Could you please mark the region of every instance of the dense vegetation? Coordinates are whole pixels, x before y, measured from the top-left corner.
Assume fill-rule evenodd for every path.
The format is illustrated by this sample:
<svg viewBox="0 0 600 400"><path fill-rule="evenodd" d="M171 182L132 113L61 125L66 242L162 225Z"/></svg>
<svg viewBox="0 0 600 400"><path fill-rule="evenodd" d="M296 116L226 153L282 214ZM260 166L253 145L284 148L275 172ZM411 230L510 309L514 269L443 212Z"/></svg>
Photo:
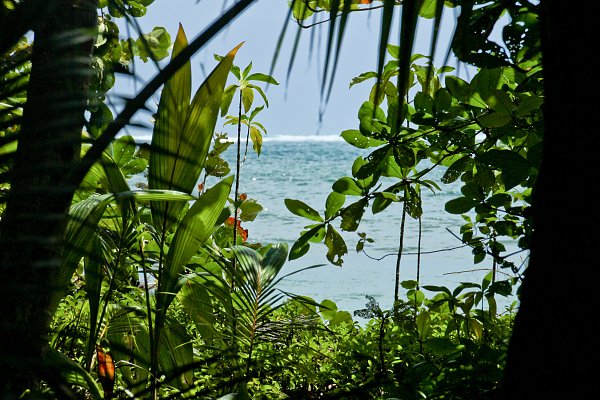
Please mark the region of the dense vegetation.
<svg viewBox="0 0 600 400"><path fill-rule="evenodd" d="M350 12L365 8L382 8L383 28L377 71L360 73L349 85L373 83L370 95L357 111L359 126L340 134L349 145L373 151L355 160L347 175L335 180L322 212L298 199L282 199L290 212L309 221L290 249L285 243L255 244L242 224L260 217L260 203L240 191L242 134L260 155L265 128L255 117L268 110L268 98L259 84L279 84L272 76L235 65L236 49L223 49L207 79L194 91L189 57L251 1L238 1L200 37L188 43L183 27L172 36L161 27L134 39L121 40L115 18L142 17L152 0L78 1L1 1L0 79L0 247L2 251L2 320L2 398L243 398L497 399L537 390L509 385L521 379L509 346L523 349L522 335L511 339L513 330L528 323L515 307L499 311L497 296L519 295L527 265L516 264L501 243L512 239L524 254L535 248L534 200L541 174L548 126L542 113L547 79L541 60L540 6L527 2L430 1L402 3L402 33L399 43L387 42L394 10L402 1L291 1L290 11L300 27L317 15L326 15L330 24L325 72L334 50L336 26L341 38ZM341 265L349 250L339 231L356 232L366 212L387 212L397 204L402 210L393 309L383 310L372 297L354 316L327 300L321 301L277 290L285 261L302 257L316 243L324 242L329 263ZM422 190L443 191L445 184L461 181L461 196L446 203L446 212L465 216L460 239L472 248L474 264L486 262L491 270L481 282L465 282L454 288L400 279L405 224L421 222ZM411 54L412 29L418 16L439 21L443 5L461 8L458 28L452 43L454 53L479 71L469 82L453 75L453 67L432 65L430 56ZM158 61L171 56L168 66L115 116L105 101L118 72L127 72L133 60ZM151 146L139 146L131 136L114 137L162 83L161 97L155 113ZM222 154L233 143L214 130L219 119L237 130L235 175ZM508 15L501 47L487 39L501 15ZM433 168L445 168L441 183L428 178ZM369 245L369 235L361 234L355 248L360 251ZM131 177L143 174L147 181L130 188ZM23 35L31 28L36 33L33 44Z"/></svg>

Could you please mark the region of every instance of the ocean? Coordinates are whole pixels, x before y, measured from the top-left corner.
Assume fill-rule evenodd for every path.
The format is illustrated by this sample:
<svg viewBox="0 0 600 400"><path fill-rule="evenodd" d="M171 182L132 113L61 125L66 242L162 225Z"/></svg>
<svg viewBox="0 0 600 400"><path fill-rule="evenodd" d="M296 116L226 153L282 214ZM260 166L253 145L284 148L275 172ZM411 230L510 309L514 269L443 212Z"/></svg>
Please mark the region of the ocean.
<svg viewBox="0 0 600 400"><path fill-rule="evenodd" d="M248 241L263 244L285 242L290 248L310 221L292 214L284 205L284 199L289 198L304 201L322 214L327 196L332 190L332 185L338 178L351 175L351 166L356 157L366 155L374 149L358 149L348 144L339 136L289 136L266 136L260 157L253 152L251 144L240 174L240 193L245 193L265 208L256 219L243 225L249 232ZM341 267L330 264L326 258L326 246L321 243L312 243L308 253L297 260L288 261L282 270L283 274L316 264L326 264L321 267L300 272L283 280L279 285L282 290L299 295L308 296L319 302L325 299L334 300L339 309L351 312L365 307L367 295L375 298L383 309L391 308L394 295L396 256L398 250L402 203L395 203L381 213L373 214L369 208L365 213L356 233L339 231L347 243L348 251ZM465 222L461 216L446 213L443 206L446 202L460 195L460 181L447 186L439 181L444 171L439 167L426 177L437 182L442 190L435 193L423 188L423 207L420 270L420 285L442 285L452 289L462 282L481 283L482 278L493 266L489 257L481 263L474 265L472 251L458 240L460 228ZM418 221L407 216L405 229L404 250L400 270L401 280L415 280L417 275ZM355 248L359 238L357 232L365 233L375 241L365 245L365 253L356 253ZM235 173L235 145L231 145L224 156ZM515 298L497 299L499 307L510 304ZM503 242L508 249L516 249L515 243ZM519 259L512 259L517 264L521 263ZM242 153L246 141L242 143ZM425 294L433 296L432 291ZM346 205L352 200L347 198Z"/></svg>

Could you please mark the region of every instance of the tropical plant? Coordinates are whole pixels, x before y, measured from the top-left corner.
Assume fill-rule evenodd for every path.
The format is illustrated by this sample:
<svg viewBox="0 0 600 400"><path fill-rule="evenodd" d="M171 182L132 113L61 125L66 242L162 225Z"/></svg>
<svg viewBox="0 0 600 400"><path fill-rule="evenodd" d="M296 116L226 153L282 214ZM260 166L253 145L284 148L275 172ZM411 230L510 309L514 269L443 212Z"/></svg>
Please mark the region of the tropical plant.
<svg viewBox="0 0 600 400"><path fill-rule="evenodd" d="M573 73L573 58L567 54L588 54L591 33L593 14L548 2L405 1L385 0L321 1L293 0L290 11L303 24L304 17L325 15L330 21L324 79L334 79L336 64L328 68L334 54L338 54L350 11L380 7L383 24L376 75L380 79L384 71L384 57L393 23L395 6L402 6L398 61L396 118L388 112L382 120L365 119L398 128L406 121L421 127L438 118L438 108L447 113L457 101L475 108L478 127L495 135L514 128L506 119L523 120L516 112L532 93L543 96L545 117L536 121L535 131L545 135L537 179L531 193L531 208L523 209L523 238L531 231L531 261L528 267L504 377L506 338L510 325L503 317L490 333L478 338L474 320L491 322L470 303L484 297L495 282L489 278L480 285L461 286L454 291L437 286L437 307L422 309L419 283L405 283L412 295L405 306L399 302L395 312L401 327L374 321L368 335L356 337L357 330L344 325L336 342L329 333L336 327L308 332L295 330L288 342L302 345L270 348L262 342L264 361L291 349L304 356L296 363L294 357L263 365L276 365L282 380L256 389L271 398L284 392L299 396L441 398L548 398L583 397L594 391L594 369L582 362L589 353L593 331L580 328L595 305L593 290L579 291L575 298L548 306L548 290L577 288L581 277L593 277L595 237L593 219L565 212L566 197L556 195L556 183L586 189L596 169L595 158L582 156L581 150L598 148L598 135L586 135L594 104L580 94L589 92L589 81ZM90 279L91 299L108 292L92 278L97 270L117 272L109 280L125 289L132 276L119 267L134 259L120 256L132 241L115 246L115 239L128 237L135 218L152 223L147 214L130 212L135 194L91 195L91 186L78 192L78 199L91 208L72 206L71 213L95 214L94 201L108 204L100 223L110 234L99 236L111 246L83 243L97 251L108 250L110 263L98 267L91 252L84 260L85 275L77 263L72 287L59 305L52 343L65 352L57 352L48 346L49 319L56 300L55 288L63 291L62 258L79 249L62 246L67 223L87 231L81 219L66 217L74 195L84 178L90 184L96 171L103 185L123 183L114 172L115 153L105 152L114 137L147 100L204 43L253 1L239 0L151 81L111 122L103 123L107 108L90 102L92 87L110 88L110 73L94 75L93 43L97 21L96 0L69 1L7 0L0 3L0 122L2 183L1 260L2 359L0 366L2 397L16 398L43 379L54 389L45 396L74 397L69 385L82 385L95 399L102 396L92 374L66 357L87 358L80 346L90 333L79 323L88 318L80 278ZM508 72L509 84L491 87L508 93L511 104L495 90L481 102L471 93L465 98L460 80L455 91L445 82L451 98L449 109L447 92L435 92L409 103L410 64L418 14L434 18L433 57L444 3L461 11L452 44L454 54L484 70ZM507 206L507 196L482 196L480 188L466 183L462 195L447 208L461 214L474 208L477 218L468 220L461 234L467 239L476 238L477 258L487 251L496 257L503 252L496 237L520 225L514 220L499 221L493 211ZM462 166L456 161L449 167L470 182L490 184L488 169L498 171L491 188L523 178L523 162L507 151L531 161L537 157L531 146L523 157L518 137L502 136L510 150L493 148ZM125 292L107 291L118 295L124 304L107 308L115 333L135 342L155 306L137 303ZM99 1L112 16L140 16L151 1ZM153 267L144 254L169 254L146 234L137 261L144 266L144 280ZM323 223L343 207L337 192L326 207L326 218L319 217L313 233L328 234ZM147 50L146 45L165 43L165 36L158 32L141 40L137 55L162 53ZM502 30L503 45L497 45L489 37L500 19L509 18ZM393 383L372 380L382 365L392 368ZM578 196L578 210L594 210L594 196ZM373 343L395 343L382 363ZM511 80L535 69L543 49L544 70L518 81ZM36 34L32 53L21 40L30 29ZM172 200L173 193L154 193L143 201ZM108 352L101 348L96 361L106 366ZM539 99L533 99L532 118L538 118ZM80 145L92 141L80 162ZM91 138L82 138L81 128L87 123ZM314 216L312 210L296 204L295 209ZM177 371L160 382L163 387L177 375ZM286 374L296 366L307 374ZM94 123L85 120L88 111L95 114ZM169 317L179 317L172 302ZM381 326L390 339L380 340ZM106 337L108 331L98 327L99 337ZM565 132L578 132L565 142ZM427 66L426 83L434 71ZM126 224L114 222L128 214ZM178 325L165 323L165 332ZM91 132L97 125L102 127L96 135ZM203 376L218 376L214 369ZM329 243L339 238L331 232ZM95 167L102 158L105 168ZM497 385L504 379L503 393ZM481 96L486 86L475 91ZM106 369L100 376L111 377ZM301 352L310 347L316 352Z"/></svg>
<svg viewBox="0 0 600 400"><path fill-rule="evenodd" d="M543 299L547 287L557 287L569 281L573 286L583 271L575 266L595 264L591 254L584 255L579 249L590 233L586 223L555 219L556 210L561 208L559 199L551 200L555 181L564 181L576 186L585 185L585 173L574 180L563 166L575 163L587 171L595 170L594 162L580 160L577 151L565 149L559 132L569 132L578 127L585 131L584 125L574 125L572 120L559 117L567 114L581 122L592 110L588 102L571 102L565 110L563 99L575 99L583 88L565 75L568 63L564 57L566 49L584 52L590 50L584 42L566 32L577 32L577 26L589 26L581 20L582 15L574 10L566 13L548 1L536 2L511 1L482 3L470 1L435 2L402 1L402 14L398 21L401 54L397 87L400 98L406 96L410 73L409 62L413 48L418 14L434 19L430 54L433 58L440 36L441 18L451 14L445 12L443 6L458 7L457 27L451 39L451 49L459 59L485 69L512 68L520 73L539 71L531 76L543 90L545 115L538 123L538 133L543 131L544 141L531 156L539 159L539 173L530 197L531 203L524 216L531 230L531 258L521 294L521 304L510 351L506 377L507 398L562 397L585 392L585 384L575 388L565 382L564 376L576 376L578 381L592 382L593 378L582 364L579 351L559 351L576 341L582 343L574 321L585 317L586 304L594 303L591 299L577 301L576 312L570 303L560 310L548 308ZM303 1L291 3L300 11L304 8L317 18L321 16L331 21L328 39L330 46L336 36L341 43L346 19L354 7L339 2ZM377 75L382 76L385 50L393 25L396 0L360 1L368 8L382 8L382 25ZM558 314L568 329L559 335L549 334ZM555 233L560 228L582 232L566 240L558 239ZM504 152L499 159L490 163L498 166L503 162L506 179L512 163ZM531 373L537 363L556 364L559 358L560 367ZM598 138L571 137L579 144L587 146ZM593 209L593 204L586 199L578 203L582 209ZM523 89L532 80L525 80L518 88ZM295 12L294 17L304 19L303 13ZM544 71L539 70L542 51ZM501 38L493 36L499 26ZM549 253L550 248L559 250ZM575 369L566 366L581 366ZM311 25L320 23L318 19Z"/></svg>
<svg viewBox="0 0 600 400"><path fill-rule="evenodd" d="M221 106L221 116L226 116L236 92L238 92L238 112L237 117L233 116L227 117L226 124L237 125L236 177L235 187L233 200L234 202L233 241L233 245L237 245L238 207L240 169L242 164L241 157L241 129L242 125L246 125L248 129L246 141L246 153L247 151L248 139L252 140L254 149L259 156L262 146L262 133L266 133L266 129L260 123L252 121L257 114L264 108L264 106L257 107L248 115L254 101L254 93L257 92L262 97L265 106L269 105L267 96L261 87L251 82L262 82L275 85L279 84L272 76L262 73L250 73L252 69L252 62L250 62L243 71L237 66L232 66L231 72L239 82L230 85L225 89ZM222 56L214 55L217 60L222 58Z"/></svg>
<svg viewBox="0 0 600 400"><path fill-rule="evenodd" d="M13 376L2 383L3 393L17 396L42 378L57 390L63 390L60 381L62 374L56 370L52 360L43 356L47 347L45 336L49 326L49 318L63 290L65 271L62 266L61 255L83 250L69 247L62 250L68 208L81 181L94 167L95 162L102 158L110 165L110 155L105 150L115 135L158 87L206 41L207 37L200 37L183 50L185 54L171 61L163 71L131 101L127 103L120 115L114 119L105 107L98 108L101 112L96 113L97 103L87 101L92 95L94 84L90 79L93 70L91 57L97 21L95 3L90 1L80 7L72 7L71 2L52 2L43 6L35 2L2 4L2 55L11 48L27 29L34 28L36 41L33 46L32 66L23 117L11 120L7 126L18 133L18 149L14 153L14 135L5 142L13 148L2 148L8 152L2 166L10 166L9 189L2 221L2 271L8 275L12 275L18 286L2 279L2 288L20 304L16 307L1 306L8 311L1 320L6 339L1 346L7 357L2 363L2 371L6 377ZM250 3L235 6L212 26L218 31L227 21ZM47 193L25 212L23 199L31 195L32 182L36 182L34 192ZM92 137L82 137L86 105L90 104L93 116L88 131ZM91 146L85 149L83 159L78 159L82 140L91 141ZM68 61L60 57L36 57L36 54L68 54ZM131 203L132 196L117 196L117 203ZM37 158L42 168L32 168L29 157ZM19 114L19 103L14 103L6 111ZM52 215L43 224L33 215ZM69 14L55 12L54 6L69 10ZM33 248L29 238L41 238ZM7 71L21 66L10 61L11 66ZM35 313L43 313L47 318L36 318ZM51 102L53 107L44 107L43 102ZM127 10L140 9L141 3ZM33 13L40 18L27 19ZM63 62L67 62L73 68L65 68ZM54 100L49 97L50 93L59 97ZM104 198L93 200L106 204ZM157 50L165 40L159 39ZM63 34L74 39L64 40ZM121 214L129 213L124 206ZM22 246L28 247L27 252L22 252ZM11 52L8 59L12 57L18 53ZM43 124L54 127L47 130ZM57 262L46 263L50 258ZM80 193L85 199L89 194ZM154 200L162 201L158 195Z"/></svg>
<svg viewBox="0 0 600 400"><path fill-rule="evenodd" d="M370 93L370 99L364 103L358 113L360 129L344 131L341 135L349 144L359 148L378 147L367 156L358 158L352 168L352 176L338 179L332 186L334 192L326 203L326 219L321 218L316 211L304 213L308 206L302 202L286 200L286 205L295 214L324 222L320 229L337 217L341 219L340 228L346 231L356 231L367 207L371 206L373 214L381 212L396 202L403 202L394 298L399 299L400 267L406 214L420 221L422 210L421 187L440 191L440 184L452 184L460 177L463 183L462 196L446 203L446 211L455 214L464 214L475 209L475 222L466 217L468 223L461 228L462 242L473 248L474 262L479 264L490 254L494 274L499 267L509 268L513 274L519 271L508 257L504 245L498 240L503 236L515 240L524 251L528 249L531 232L530 223L525 216L529 203L529 195L536 176L540 133L535 130L540 118L539 107L542 101L539 84L511 69L482 70L468 83L454 76L446 75L446 88L442 87L438 74L451 72L449 67L438 70L428 79L428 67L412 64L411 82L422 84L406 111L407 125L397 134L392 132L398 103L394 84L389 81L390 77L398 74L398 46L387 46L392 59L385 65L383 79L375 83ZM307 250L309 242L323 240L309 230L294 244L292 257L297 257ZM328 248L328 257L334 253L340 258L347 252L343 239L324 241ZM447 167L439 184L426 178L437 167ZM376 72L368 72L354 79L352 85L377 76ZM356 196L358 200L342 208L344 196ZM389 89L379 96L376 91L380 84ZM389 104L387 113L378 106L385 101ZM517 83L528 80L527 89ZM514 97L505 94L512 87ZM490 85L504 89L489 89ZM359 248L364 252L364 240Z"/></svg>

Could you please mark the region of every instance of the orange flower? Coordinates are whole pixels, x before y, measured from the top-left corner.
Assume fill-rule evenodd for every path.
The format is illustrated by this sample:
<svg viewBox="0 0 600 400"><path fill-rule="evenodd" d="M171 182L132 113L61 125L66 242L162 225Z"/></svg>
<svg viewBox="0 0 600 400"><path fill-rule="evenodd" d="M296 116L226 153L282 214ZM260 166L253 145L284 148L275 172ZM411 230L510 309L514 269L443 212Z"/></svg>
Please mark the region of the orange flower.
<svg viewBox="0 0 600 400"><path fill-rule="evenodd" d="M361 0L360 4L370 4L374 1L372 0Z"/></svg>
<svg viewBox="0 0 600 400"><path fill-rule="evenodd" d="M97 366L99 381L100 379L104 392L104 398L110 400L113 396L114 381L115 373L115 367L114 362L110 354L104 351L102 347L97 345L96 345L98 368Z"/></svg>
<svg viewBox="0 0 600 400"><path fill-rule="evenodd" d="M241 221L239 219L237 222L236 231L237 235L241 237L243 242L246 242L248 237L248 230L243 228L241 225ZM234 221L235 221L234 217L229 217L226 222L226 225L233 227Z"/></svg>

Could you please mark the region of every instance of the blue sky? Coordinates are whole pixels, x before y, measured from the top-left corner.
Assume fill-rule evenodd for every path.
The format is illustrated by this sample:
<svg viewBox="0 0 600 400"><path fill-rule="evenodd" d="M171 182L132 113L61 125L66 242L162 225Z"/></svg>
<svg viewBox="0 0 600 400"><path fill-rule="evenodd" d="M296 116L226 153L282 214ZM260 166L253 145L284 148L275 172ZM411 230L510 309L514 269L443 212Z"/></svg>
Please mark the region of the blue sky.
<svg viewBox="0 0 600 400"><path fill-rule="evenodd" d="M297 26L292 20L289 25L282 51L273 75L281 84L267 88L270 107L262 112L256 119L265 125L269 135L338 135L344 130L358 128L357 112L362 102L366 100L373 80L348 88L350 80L361 73L376 69L378 40L381 15L380 10L369 12L359 12L352 14L347 28L331 98L321 123L319 123L320 87L321 82L319 72L323 65L323 56L318 56L316 51L309 57L310 30L304 30L290 78L286 79L292 45ZM242 68L252 61L254 72L269 72L276 44L287 14L287 0L259 0L242 15L235 20L192 59L192 71L195 90L205 76L216 64L213 57L214 53L224 54L241 42L245 42L236 57L236 64ZM163 26L174 37L181 22L190 41L221 13L225 4L229 5L234 1L196 0L156 0L148 9L148 14L138 20L144 31L149 31L155 26ZM415 45L417 53L428 53L430 28L421 26ZM440 53L444 53L452 31L451 18L445 18L440 43ZM153 65L140 63L135 66L142 79L149 79L157 72ZM130 84L121 81L116 87L117 93L130 93L136 89ZM320 52L324 52L328 25L322 24ZM227 130L219 123L217 130ZM392 37L397 37L397 31L392 33ZM394 20L399 20L399 13Z"/></svg>

